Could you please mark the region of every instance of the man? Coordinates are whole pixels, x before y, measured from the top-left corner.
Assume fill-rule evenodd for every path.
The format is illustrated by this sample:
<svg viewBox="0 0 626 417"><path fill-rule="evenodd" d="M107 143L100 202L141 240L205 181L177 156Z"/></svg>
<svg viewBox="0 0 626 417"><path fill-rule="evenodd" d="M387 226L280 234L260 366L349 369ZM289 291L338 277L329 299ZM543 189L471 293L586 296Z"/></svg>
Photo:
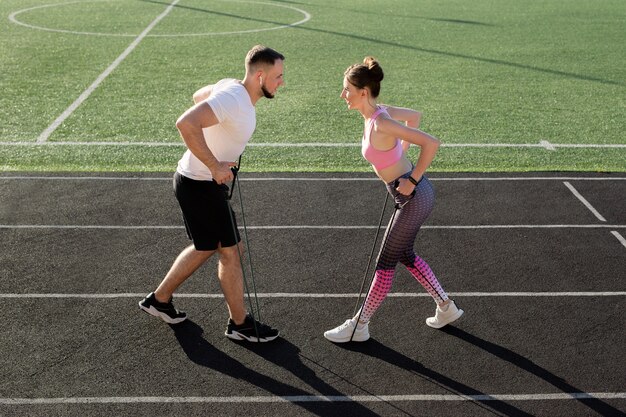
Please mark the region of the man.
<svg viewBox="0 0 626 417"><path fill-rule="evenodd" d="M157 289L139 303L141 309L171 324L180 323L186 319L186 314L175 309L172 303L172 294L187 278L215 253L219 255L218 275L229 313L226 336L232 339L264 342L273 340L278 337L279 331L256 321L247 313L244 302L243 273L239 256L243 246L235 224L235 232L231 223L232 210L227 200L228 182L234 180L231 168L244 150L256 127L255 104L261 97L272 98L283 82L283 55L262 45L257 45L248 52L245 61L245 76L243 80L225 79L202 88L193 95L195 104L178 119L176 125L188 149L179 162L174 178L174 191L182 211L187 232L193 243L182 251Z"/></svg>

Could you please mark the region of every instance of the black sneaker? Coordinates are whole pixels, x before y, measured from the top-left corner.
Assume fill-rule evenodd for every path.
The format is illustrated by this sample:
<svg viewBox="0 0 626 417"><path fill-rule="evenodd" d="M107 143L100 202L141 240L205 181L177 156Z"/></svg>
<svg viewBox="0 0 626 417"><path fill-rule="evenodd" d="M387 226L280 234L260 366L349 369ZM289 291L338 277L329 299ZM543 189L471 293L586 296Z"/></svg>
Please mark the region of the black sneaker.
<svg viewBox="0 0 626 417"><path fill-rule="evenodd" d="M271 327L253 319L250 315L247 315L244 322L240 325L236 325L231 319L229 319L225 335L229 338L235 340L246 340L252 342L267 342L276 339L279 335L279 331ZM255 321L256 323L256 331L255 328ZM258 339L257 336L257 330L258 332Z"/></svg>
<svg viewBox="0 0 626 417"><path fill-rule="evenodd" d="M185 312L179 311L175 309L172 303L172 297L167 303L163 303L156 300L154 293L151 293L143 299L139 304L140 309L152 315L160 318L170 324L176 324L186 320L187 316Z"/></svg>

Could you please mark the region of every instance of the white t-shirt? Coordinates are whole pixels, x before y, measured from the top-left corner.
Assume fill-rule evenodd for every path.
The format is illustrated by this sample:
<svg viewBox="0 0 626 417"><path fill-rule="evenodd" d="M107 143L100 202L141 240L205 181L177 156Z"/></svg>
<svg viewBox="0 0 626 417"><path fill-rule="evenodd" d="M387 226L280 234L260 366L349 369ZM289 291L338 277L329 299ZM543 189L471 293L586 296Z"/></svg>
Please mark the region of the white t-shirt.
<svg viewBox="0 0 626 417"><path fill-rule="evenodd" d="M220 123L203 129L204 138L207 145L218 161L227 162L237 162L238 158L242 154L256 127L256 119L255 108L245 87L238 81L234 79L223 79L214 85L210 95L205 101L211 108ZM209 168L188 150L187 150L178 163L177 172L184 176L196 180L213 180Z"/></svg>

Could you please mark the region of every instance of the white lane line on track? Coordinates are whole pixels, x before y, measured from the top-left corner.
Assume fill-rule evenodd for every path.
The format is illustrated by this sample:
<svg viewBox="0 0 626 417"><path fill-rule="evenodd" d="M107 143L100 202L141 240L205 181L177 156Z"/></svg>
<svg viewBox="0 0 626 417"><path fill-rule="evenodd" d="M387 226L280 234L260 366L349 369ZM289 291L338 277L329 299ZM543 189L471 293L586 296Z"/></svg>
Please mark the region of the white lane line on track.
<svg viewBox="0 0 626 417"><path fill-rule="evenodd" d="M615 231L611 231L611 232L618 240L625 248L626 246L626 240L619 232Z"/></svg>
<svg viewBox="0 0 626 417"><path fill-rule="evenodd" d="M625 181L626 177L438 177L428 177L432 181L560 181ZM17 175L13 176L5 175L0 175L0 180L43 180L78 181L78 180L91 181L172 181L172 177L126 177L104 176L31 176ZM289 182L314 181L326 182L325 181L364 181L377 182L381 179L372 176L370 177L246 177L245 176L238 179L243 182L270 181L282 182L283 181Z"/></svg>
<svg viewBox="0 0 626 417"><path fill-rule="evenodd" d="M54 121L43 131L37 139L37 144L41 144L46 143L48 139L52 134L97 88L119 65L137 46L148 34L173 8L179 0L174 0L161 15L157 16L146 28L127 48L104 72L100 74L94 82Z"/></svg>
<svg viewBox="0 0 626 417"><path fill-rule="evenodd" d="M519 229L607 229L626 228L626 225L582 224L553 224L551 225L430 225L422 226L421 229L427 229L436 230L440 229L447 230ZM44 225L20 224L16 225L4 224L0 224L0 229L64 229L87 230L166 230L183 229L185 226L175 225ZM247 226L247 230L360 230L376 229L379 226L368 225L267 225L265 226ZM386 230L387 225L379 227ZM238 229L243 230L243 226L239 226Z"/></svg>
<svg viewBox="0 0 626 417"><path fill-rule="evenodd" d="M579 392L572 393L532 394L485 394L475 395L453 394L431 395L366 395L334 396L312 395L284 396L234 396L184 397L82 397L60 398L0 398L0 405L48 405L71 404L102 404L173 403L288 403L311 402L447 402L470 401L522 401L555 400L611 399L626 399L626 392L597 392L593 393Z"/></svg>
<svg viewBox="0 0 626 417"><path fill-rule="evenodd" d="M455 292L449 294L455 297L572 297L619 297L626 296L626 291L599 291L595 292ZM141 299L147 295L144 293L72 293L68 294L58 293L25 293L23 294L13 293L0 294L0 299L103 299L134 298ZM354 298L358 297L358 293L332 293L328 294L320 293L258 293L257 298ZM223 299L222 293L176 293L176 298L205 299ZM429 293L389 293L387 297L398 298L409 298L430 297ZM367 294L361 294L362 297Z"/></svg>
<svg viewBox="0 0 626 417"><path fill-rule="evenodd" d="M606 222L606 219L593 207L589 201L584 198L569 182L565 181L564 184L574 195L577 199L583 203L594 215L598 219L603 222Z"/></svg>

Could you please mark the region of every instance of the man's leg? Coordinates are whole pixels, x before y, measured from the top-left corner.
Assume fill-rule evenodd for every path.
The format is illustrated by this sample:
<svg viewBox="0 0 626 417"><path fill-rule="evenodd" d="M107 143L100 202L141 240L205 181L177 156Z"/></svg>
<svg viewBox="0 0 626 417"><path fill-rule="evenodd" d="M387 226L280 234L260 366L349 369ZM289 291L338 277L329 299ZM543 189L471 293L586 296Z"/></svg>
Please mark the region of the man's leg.
<svg viewBox="0 0 626 417"><path fill-rule="evenodd" d="M219 260L218 273L221 287L229 310L230 317L234 323L238 325L244 322L247 312L244 302L244 289L242 265L242 260L240 260L240 250L242 255L244 250L243 243L239 241L238 245L227 247L219 247L218 250L220 258Z"/></svg>
<svg viewBox="0 0 626 417"><path fill-rule="evenodd" d="M152 315L160 318L170 324L175 324L180 323L186 320L187 316L185 312L177 310L171 301L173 292L215 252L215 250L203 251L199 251L192 245L183 250L179 255L155 292L151 293L142 300L139 304L140 309Z"/></svg>
<svg viewBox="0 0 626 417"><path fill-rule="evenodd" d="M215 253L215 250L203 251L199 251L195 249L194 245L190 245L181 252L174 262L169 271L154 293L157 301L164 303L168 302L172 296L173 292L188 278L205 262Z"/></svg>
<svg viewBox="0 0 626 417"><path fill-rule="evenodd" d="M241 242L236 246L232 246L224 248L220 247L218 249L220 255L219 268L218 272L221 286L229 311L230 317L225 334L229 338L235 340L245 340L253 342L268 342L276 339L279 335L279 331L269 326L258 321L250 315L247 314L244 298L244 280L242 268L242 260L240 260L239 249L243 255L243 243Z"/></svg>

